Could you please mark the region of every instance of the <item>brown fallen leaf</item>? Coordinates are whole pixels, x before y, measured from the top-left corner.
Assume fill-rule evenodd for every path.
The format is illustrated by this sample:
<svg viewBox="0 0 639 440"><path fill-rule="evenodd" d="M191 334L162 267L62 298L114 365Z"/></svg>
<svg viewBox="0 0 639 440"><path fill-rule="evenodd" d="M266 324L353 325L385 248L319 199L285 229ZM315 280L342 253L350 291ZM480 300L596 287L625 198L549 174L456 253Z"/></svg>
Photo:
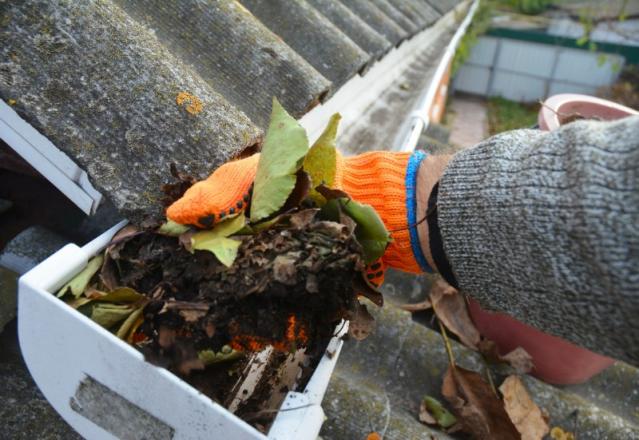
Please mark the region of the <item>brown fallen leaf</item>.
<svg viewBox="0 0 639 440"><path fill-rule="evenodd" d="M503 396L505 410L518 431L521 435L522 440L541 440L549 431L549 426L540 409L531 398L522 382L518 376L510 375L499 388Z"/></svg>
<svg viewBox="0 0 639 440"><path fill-rule="evenodd" d="M478 350L486 357L489 362L498 363L507 363L511 365L518 374L527 374L533 369L534 365L531 357L523 348L518 347L505 355L500 355L496 345L493 341L486 339L482 339L478 345Z"/></svg>
<svg viewBox="0 0 639 440"><path fill-rule="evenodd" d="M117 232L108 245L106 251L112 258L117 259L119 258L119 253L122 248L126 242L137 235L141 233L138 227L133 225L127 225Z"/></svg>
<svg viewBox="0 0 639 440"><path fill-rule="evenodd" d="M296 182L294 187L282 207L278 211L276 215L280 213L285 213L299 206L302 201L306 198L311 188L311 179L308 173L300 169L296 174Z"/></svg>
<svg viewBox="0 0 639 440"><path fill-rule="evenodd" d="M497 397L488 383L477 373L458 367L449 366L444 378L442 386L442 394L452 407L463 430L471 434L475 439L484 440L492 439L509 440L521 439L519 433L506 412L502 401Z"/></svg>
<svg viewBox="0 0 639 440"><path fill-rule="evenodd" d="M517 346L517 348L503 356L502 357L503 360L511 365L515 369L518 374L525 374L531 371L534 366L532 358L523 348Z"/></svg>
<svg viewBox="0 0 639 440"><path fill-rule="evenodd" d="M476 350L477 346L480 341L480 335L473 323L469 315L464 297L460 294L458 290L451 286L443 280L439 279L433 284L430 294L430 300L437 316L442 323L452 332L458 336L463 344L471 348Z"/></svg>
<svg viewBox="0 0 639 440"><path fill-rule="evenodd" d="M350 196L345 192L341 190L331 188L323 184L321 184L315 188L320 194L326 198L326 200L330 200L340 198L346 198L350 199Z"/></svg>
<svg viewBox="0 0 639 440"><path fill-rule="evenodd" d="M306 210L299 211L295 213L290 215L289 220L292 227L298 229L302 229L308 225L312 222L319 211L319 209L304 209Z"/></svg>
<svg viewBox="0 0 639 440"><path fill-rule="evenodd" d="M117 267L115 263L108 252L107 252L104 259L103 264L100 271L99 277L102 283L105 287L107 291L114 290L119 284L117 272Z"/></svg>
<svg viewBox="0 0 639 440"><path fill-rule="evenodd" d="M361 276L358 276L353 279L353 288L356 293L361 296L365 297L378 306L382 307L384 302L382 293L377 290L374 286L373 287L362 272Z"/></svg>

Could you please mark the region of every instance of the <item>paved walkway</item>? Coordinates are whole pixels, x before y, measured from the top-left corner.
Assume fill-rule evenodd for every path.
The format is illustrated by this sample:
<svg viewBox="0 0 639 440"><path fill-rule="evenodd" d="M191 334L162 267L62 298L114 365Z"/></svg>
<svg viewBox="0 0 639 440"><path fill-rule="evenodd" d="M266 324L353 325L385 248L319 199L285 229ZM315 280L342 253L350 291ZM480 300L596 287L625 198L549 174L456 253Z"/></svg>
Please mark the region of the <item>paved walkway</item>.
<svg viewBox="0 0 639 440"><path fill-rule="evenodd" d="M454 96L449 105L449 112L447 117L453 121L448 124L450 128L450 143L463 148L471 147L488 137L488 123L486 102L478 98L462 96Z"/></svg>

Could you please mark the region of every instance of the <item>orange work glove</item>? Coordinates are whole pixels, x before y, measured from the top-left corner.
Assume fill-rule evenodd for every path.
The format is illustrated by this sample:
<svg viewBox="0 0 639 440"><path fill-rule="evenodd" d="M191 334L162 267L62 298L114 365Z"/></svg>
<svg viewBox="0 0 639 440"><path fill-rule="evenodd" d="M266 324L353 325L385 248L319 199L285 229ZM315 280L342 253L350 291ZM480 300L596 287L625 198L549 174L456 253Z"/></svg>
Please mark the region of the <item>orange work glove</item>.
<svg viewBox="0 0 639 440"><path fill-rule="evenodd" d="M377 211L393 239L382 258L368 266L368 280L377 287L382 283L386 266L414 273L431 271L421 249L417 234L416 223L426 213L416 214L415 186L419 165L426 155L420 151L413 153L377 151L346 158L338 153L335 182L333 187L344 191L356 201L370 205ZM227 163L218 168L206 179L195 184L187 190L183 197L172 204L167 210L167 218L181 224L191 224L203 227L209 227L228 216L244 210L249 199L249 192L254 180L259 159L259 153L247 158Z"/></svg>

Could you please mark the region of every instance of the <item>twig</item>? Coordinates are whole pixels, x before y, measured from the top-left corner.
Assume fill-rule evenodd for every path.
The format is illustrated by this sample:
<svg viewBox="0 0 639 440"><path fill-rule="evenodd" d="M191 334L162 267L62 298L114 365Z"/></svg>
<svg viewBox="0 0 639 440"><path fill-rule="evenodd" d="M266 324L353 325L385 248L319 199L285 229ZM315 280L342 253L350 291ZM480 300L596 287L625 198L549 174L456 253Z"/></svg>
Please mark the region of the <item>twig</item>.
<svg viewBox="0 0 639 440"><path fill-rule="evenodd" d="M439 317L437 320L441 331L445 346L449 360L450 365L454 368L456 366L453 354L451 345L446 332L445 328L441 321L440 322Z"/></svg>
<svg viewBox="0 0 639 440"><path fill-rule="evenodd" d="M484 356L482 356L482 357L486 371L486 375L490 386L495 395L495 396L499 397L496 387L492 378L492 375L488 364Z"/></svg>
<svg viewBox="0 0 639 440"><path fill-rule="evenodd" d="M582 114L577 112L569 113L559 112L555 109L551 107L541 100L538 100L539 104L544 107L548 109L561 118L573 118L584 119L603 120L602 118L594 116L588 117Z"/></svg>

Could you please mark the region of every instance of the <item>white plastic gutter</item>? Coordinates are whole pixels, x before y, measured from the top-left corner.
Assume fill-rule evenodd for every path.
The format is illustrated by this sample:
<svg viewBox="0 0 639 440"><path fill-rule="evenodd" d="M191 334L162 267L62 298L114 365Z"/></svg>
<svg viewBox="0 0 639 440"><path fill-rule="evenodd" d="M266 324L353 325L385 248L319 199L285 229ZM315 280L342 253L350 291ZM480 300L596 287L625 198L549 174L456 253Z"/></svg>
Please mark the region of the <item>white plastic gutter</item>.
<svg viewBox="0 0 639 440"><path fill-rule="evenodd" d="M83 170L49 140L23 119L6 103L0 99L0 138L10 146L17 153L88 215L94 214L103 196L90 183L87 173Z"/></svg>
<svg viewBox="0 0 639 440"><path fill-rule="evenodd" d="M420 136L428 127L430 123L430 111L434 101L442 79L445 74L458 46L461 39L466 32L479 5L480 0L474 0L467 14L448 45L437 67L429 86L420 100L418 104L409 117L408 132L404 134L401 132L397 137L393 149L396 151L405 151L409 152L415 149Z"/></svg>
<svg viewBox="0 0 639 440"><path fill-rule="evenodd" d="M456 23L458 14L465 8L469 0L452 9L428 27L386 54L369 69L363 76L357 75L350 79L325 102L317 106L303 116L299 121L306 130L310 140L314 140L320 135L331 115L338 112L343 116L339 127L351 127L357 124L368 109L378 101L380 96L391 87L423 52L426 47L436 43L437 38L444 32Z"/></svg>

